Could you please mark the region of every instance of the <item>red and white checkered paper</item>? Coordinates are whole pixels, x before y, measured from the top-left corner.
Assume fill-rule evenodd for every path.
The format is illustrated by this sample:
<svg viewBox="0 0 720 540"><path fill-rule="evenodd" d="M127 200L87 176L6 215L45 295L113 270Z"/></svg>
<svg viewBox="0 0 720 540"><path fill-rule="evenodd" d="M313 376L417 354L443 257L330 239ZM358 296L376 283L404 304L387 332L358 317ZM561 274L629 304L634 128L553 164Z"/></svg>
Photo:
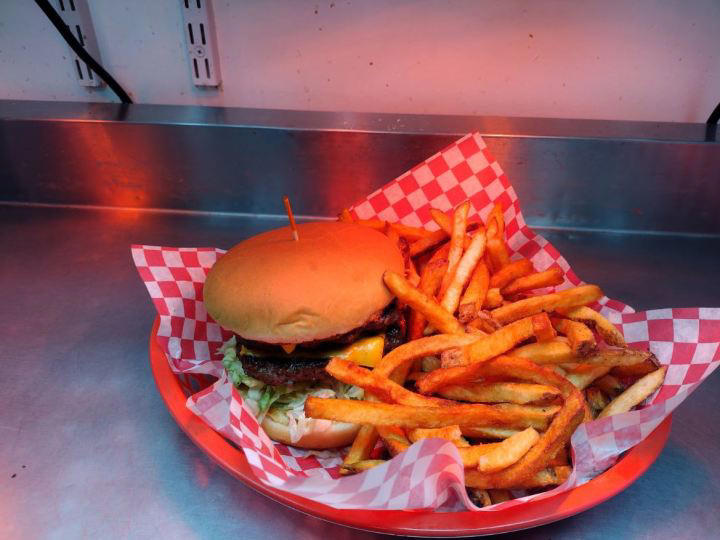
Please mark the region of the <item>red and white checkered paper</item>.
<svg viewBox="0 0 720 540"><path fill-rule="evenodd" d="M604 298L595 307L621 328L630 346L650 349L668 369L665 383L644 408L581 425L573 435L574 471L567 482L553 490L480 509L471 503L464 488L462 463L453 444L437 439L418 441L406 452L365 473L349 477L338 477L341 452L311 452L271 442L229 381L215 352L231 335L207 316L202 299L202 287L207 272L224 251L213 248L167 248L133 245L131 254L161 319L157 339L176 374L206 374L219 378L214 384L189 397L186 405L209 425L242 448L255 475L266 484L342 509L464 510L492 511L520 504L532 499L549 497L586 482L612 465L620 454L640 442L720 364L720 308L665 309L638 313L620 302ZM556 249L526 226L516 195L498 163L493 158L479 134L473 133L464 137L384 186L350 209L356 217L380 219L433 229L437 228L429 214L430 207L448 210L468 198L472 204L471 214L485 219L496 201L502 205L506 224L506 237L513 257L528 257L540 271L557 264L565 273L565 281L558 290L582 283Z"/></svg>

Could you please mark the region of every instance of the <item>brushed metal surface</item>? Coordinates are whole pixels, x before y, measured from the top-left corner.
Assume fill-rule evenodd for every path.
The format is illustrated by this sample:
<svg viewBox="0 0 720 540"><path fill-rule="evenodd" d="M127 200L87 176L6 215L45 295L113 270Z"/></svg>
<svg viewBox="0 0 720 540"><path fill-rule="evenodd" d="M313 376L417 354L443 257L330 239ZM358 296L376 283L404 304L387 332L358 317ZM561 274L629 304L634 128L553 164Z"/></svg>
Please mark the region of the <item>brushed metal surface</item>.
<svg viewBox="0 0 720 540"><path fill-rule="evenodd" d="M469 131L480 130L518 192L528 224L547 227L666 231L695 234L720 234L720 144L704 141L704 125L525 119L377 115L158 106L117 106L106 104L52 104L0 102L0 200L10 201L157 208L259 214L282 214L281 196L288 193L298 214L331 216Z"/></svg>
<svg viewBox="0 0 720 540"><path fill-rule="evenodd" d="M302 538L364 539L385 537L343 528L286 508L250 490L218 468L195 447L172 420L154 386L147 357L147 339L155 312L129 257L130 243L229 247L242 238L283 223L277 220L210 215L176 215L143 211L0 207L0 285L4 294L0 309L0 441L0 538L241 538L245 539ZM635 484L608 502L562 522L505 536L509 538L707 538L720 529L716 502L720 497L720 410L717 406L720 378L715 374L676 411L670 441L658 460ZM720 290L715 283L720 270L720 239L563 231L545 232L583 279L601 284L607 293L641 309L673 306L720 305Z"/></svg>
<svg viewBox="0 0 720 540"><path fill-rule="evenodd" d="M488 135L500 135L514 137L609 138L627 140L652 140L686 142L714 142L704 124L660 122L542 118L401 114L233 108L190 106L72 102L0 100L0 120L85 122L83 121L183 125L212 125L230 127L260 127L295 130L347 130L373 132L388 132L400 134L427 134L460 135L476 130Z"/></svg>
<svg viewBox="0 0 720 540"><path fill-rule="evenodd" d="M470 130L480 130L519 193L528 223L541 228L584 280L600 283L608 294L641 309L720 304L720 214L720 149L699 125L382 115L95 104L58 104L0 101L0 198L12 202L140 207L136 210L0 206L0 286L4 292L0 310L0 474L0 537L137 537L346 538L380 537L331 525L283 507L249 490L211 463L174 424L155 389L148 364L146 342L154 311L128 256L130 243L228 247L242 238L283 222L263 214L281 214L281 195L288 193L298 214L330 216ZM629 489L599 507L567 520L509 538L705 537L720 527L714 503L720 495L720 414L715 403L720 381L715 375L677 411L669 444L654 466ZM152 207L188 210L190 214L154 211ZM685 235L657 235L664 230Z"/></svg>

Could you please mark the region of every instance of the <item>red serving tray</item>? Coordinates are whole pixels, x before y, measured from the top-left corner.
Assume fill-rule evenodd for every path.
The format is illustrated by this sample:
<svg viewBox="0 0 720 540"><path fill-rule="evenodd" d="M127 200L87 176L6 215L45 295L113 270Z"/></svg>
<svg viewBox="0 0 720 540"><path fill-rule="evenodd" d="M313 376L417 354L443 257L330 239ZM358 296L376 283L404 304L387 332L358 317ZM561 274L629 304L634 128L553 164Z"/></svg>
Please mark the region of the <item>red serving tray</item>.
<svg viewBox="0 0 720 540"><path fill-rule="evenodd" d="M642 442L630 450L611 468L588 483L571 490L546 499L531 502L505 510L490 512L460 512L448 513L336 509L309 499L280 491L261 483L251 470L243 453L207 425L185 406L187 398L177 377L171 370L165 354L158 344L156 338L159 320L156 316L150 337L149 350L152 372L159 391L172 416L191 440L224 469L250 487L282 504L318 518L350 527L376 532L417 536L439 537L487 535L519 530L554 522L576 514L599 504L612 497L630 485L647 470L662 451L671 430L671 415L666 419Z"/></svg>

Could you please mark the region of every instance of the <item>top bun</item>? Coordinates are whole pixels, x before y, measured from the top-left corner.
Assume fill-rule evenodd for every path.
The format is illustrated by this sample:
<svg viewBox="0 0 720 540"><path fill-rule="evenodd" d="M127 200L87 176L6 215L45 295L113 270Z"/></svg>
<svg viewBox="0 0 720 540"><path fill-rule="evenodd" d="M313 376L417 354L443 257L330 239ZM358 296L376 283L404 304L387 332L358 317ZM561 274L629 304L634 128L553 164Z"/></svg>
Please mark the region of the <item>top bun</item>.
<svg viewBox="0 0 720 540"><path fill-rule="evenodd" d="M394 242L378 231L355 224L328 221L298 224L299 241L294 241L290 227L268 231L239 243L218 260L208 274L204 287L204 299L207 311L220 325L245 339L270 343L292 344L324 339L346 333L364 324L371 316L385 307L393 300L393 294L384 286L383 273L388 270L400 273L404 270L403 257Z"/></svg>

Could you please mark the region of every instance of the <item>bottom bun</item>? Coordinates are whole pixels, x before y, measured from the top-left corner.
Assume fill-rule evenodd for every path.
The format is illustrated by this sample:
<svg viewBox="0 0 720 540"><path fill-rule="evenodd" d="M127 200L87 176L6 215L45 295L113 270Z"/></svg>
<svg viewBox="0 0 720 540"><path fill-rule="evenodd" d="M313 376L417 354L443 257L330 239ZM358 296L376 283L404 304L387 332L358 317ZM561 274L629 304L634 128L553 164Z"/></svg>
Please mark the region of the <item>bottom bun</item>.
<svg viewBox="0 0 720 540"><path fill-rule="evenodd" d="M313 449L317 450L335 448L346 446L353 442L360 426L356 424L345 423L341 422L333 422L329 428L321 431L317 430L313 430L306 433L297 441L293 443L290 436L289 425L273 421L268 414L264 419L261 425L269 437L273 440L288 445L300 448Z"/></svg>

